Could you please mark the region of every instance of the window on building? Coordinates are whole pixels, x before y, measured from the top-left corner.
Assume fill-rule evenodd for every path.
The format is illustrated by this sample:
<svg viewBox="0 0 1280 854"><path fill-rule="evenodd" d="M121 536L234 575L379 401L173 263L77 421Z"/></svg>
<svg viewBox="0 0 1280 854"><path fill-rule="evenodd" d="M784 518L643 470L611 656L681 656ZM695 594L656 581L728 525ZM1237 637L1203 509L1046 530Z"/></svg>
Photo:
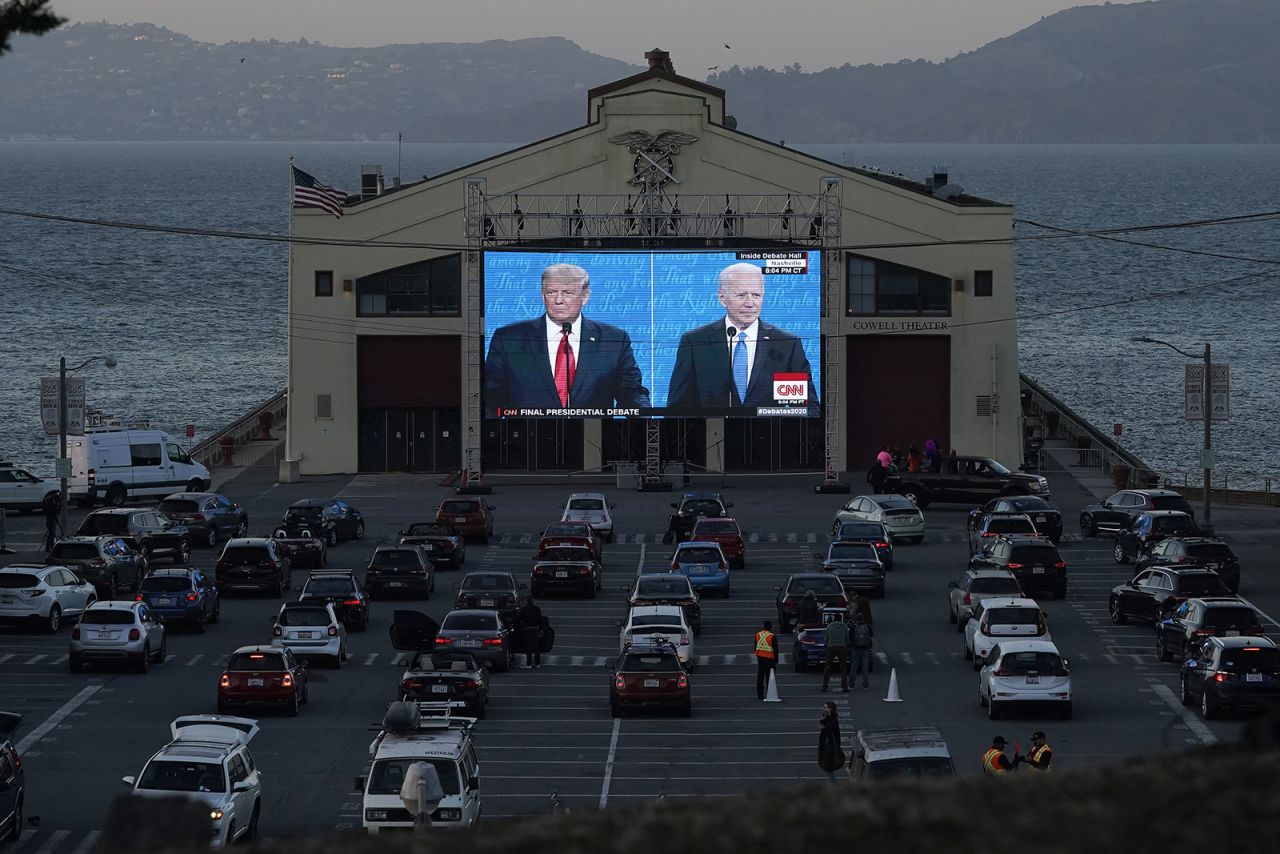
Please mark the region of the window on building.
<svg viewBox="0 0 1280 854"><path fill-rule="evenodd" d="M974 291L974 297L991 297L993 292L993 271L989 270L976 270L973 275Z"/></svg>
<svg viewBox="0 0 1280 854"><path fill-rule="evenodd" d="M329 270L325 271L316 270L314 276L314 292L316 297L331 297L333 294L333 271Z"/></svg>
<svg viewBox="0 0 1280 854"><path fill-rule="evenodd" d="M884 261L851 255L847 259L847 290L846 315L949 315L951 310L951 280L947 277Z"/></svg>
<svg viewBox="0 0 1280 854"><path fill-rule="evenodd" d="M456 254L379 272L356 280L359 315L426 315L461 316L461 273L460 255Z"/></svg>

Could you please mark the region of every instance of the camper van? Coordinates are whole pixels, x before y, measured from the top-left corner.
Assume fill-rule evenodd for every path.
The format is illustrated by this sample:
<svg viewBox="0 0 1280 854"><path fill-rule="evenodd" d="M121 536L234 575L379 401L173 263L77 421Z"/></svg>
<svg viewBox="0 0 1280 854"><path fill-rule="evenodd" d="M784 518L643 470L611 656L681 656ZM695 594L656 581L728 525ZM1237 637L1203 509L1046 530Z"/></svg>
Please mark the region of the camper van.
<svg viewBox="0 0 1280 854"><path fill-rule="evenodd" d="M128 499L138 496L162 497L177 492L205 492L212 481L208 469L192 460L176 438L164 431L151 429L88 430L83 436L68 437L68 455L71 459L72 475L69 485L69 496L83 507L100 501L109 506L123 506Z"/></svg>

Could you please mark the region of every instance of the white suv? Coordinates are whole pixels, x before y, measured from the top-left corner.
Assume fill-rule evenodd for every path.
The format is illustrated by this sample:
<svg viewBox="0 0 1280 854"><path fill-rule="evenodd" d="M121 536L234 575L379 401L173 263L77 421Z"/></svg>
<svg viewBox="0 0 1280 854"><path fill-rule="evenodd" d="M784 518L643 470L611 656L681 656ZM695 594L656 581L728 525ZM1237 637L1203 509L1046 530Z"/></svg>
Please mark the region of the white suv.
<svg viewBox="0 0 1280 854"><path fill-rule="evenodd" d="M561 521L587 522L605 543L612 543L614 538L614 525L610 510L617 505L609 502L602 493L576 493L570 495L563 512Z"/></svg>
<svg viewBox="0 0 1280 854"><path fill-rule="evenodd" d="M973 670L980 670L991 650L996 644L1010 640L1029 640L1052 641L1047 625L1047 617L1034 600L1020 597L991 597L983 600L976 606L973 616L964 627L964 641L963 658L973 662Z"/></svg>
<svg viewBox="0 0 1280 854"><path fill-rule="evenodd" d="M13 564L0 570L0 623L36 622L48 633L56 633L62 628L64 618L77 616L97 600L93 585L79 578L67 567L30 564Z"/></svg>
<svg viewBox="0 0 1280 854"><path fill-rule="evenodd" d="M9 463L0 463L0 510L14 509L24 511L31 511L41 508L44 498L52 493L60 493L60 482L56 480L48 480L37 477L25 469L16 467Z"/></svg>
<svg viewBox="0 0 1280 854"><path fill-rule="evenodd" d="M208 715L179 717L171 723L172 741L152 756L139 777L127 776L120 781L140 797L180 796L208 805L211 824L211 846L218 849L237 841L248 841L256 835L261 811L261 782L259 772L247 746L259 730L257 722L248 718Z"/></svg>
<svg viewBox="0 0 1280 854"><path fill-rule="evenodd" d="M989 663L980 670L979 685L979 704L988 708L990 719L997 720L1007 709L1040 708L1054 711L1068 721L1072 716L1072 691L1068 662L1062 658L1055 644L1041 640L1010 640L997 643L988 654Z"/></svg>
<svg viewBox="0 0 1280 854"><path fill-rule="evenodd" d="M621 623L620 648L632 644L642 645L669 642L674 648L682 665L689 671L693 671L694 659L693 632L685 618L683 610L680 606L668 605L631 607L626 621Z"/></svg>

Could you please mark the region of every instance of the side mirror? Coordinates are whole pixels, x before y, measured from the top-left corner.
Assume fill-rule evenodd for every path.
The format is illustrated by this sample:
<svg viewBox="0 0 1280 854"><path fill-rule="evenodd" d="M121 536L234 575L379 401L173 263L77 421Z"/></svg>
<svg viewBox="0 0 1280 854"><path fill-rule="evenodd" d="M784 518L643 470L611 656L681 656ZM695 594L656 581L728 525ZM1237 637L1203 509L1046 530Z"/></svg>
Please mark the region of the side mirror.
<svg viewBox="0 0 1280 854"><path fill-rule="evenodd" d="M396 532L398 536L406 536L406 532L404 530L400 530Z"/></svg>
<svg viewBox="0 0 1280 854"><path fill-rule="evenodd" d="M237 781L232 786L232 792L236 793L248 791L252 788L250 783L247 781Z"/></svg>
<svg viewBox="0 0 1280 854"><path fill-rule="evenodd" d="M781 592L783 588L782 587L781 585L774 585L774 590L778 592Z"/></svg>
<svg viewBox="0 0 1280 854"><path fill-rule="evenodd" d="M496 510L496 507L492 505L486 505L487 509L491 511Z"/></svg>
<svg viewBox="0 0 1280 854"><path fill-rule="evenodd" d="M728 508L732 508L735 504L732 502L727 502L725 505L726 509Z"/></svg>
<svg viewBox="0 0 1280 854"><path fill-rule="evenodd" d="M460 589L460 582L454 582L453 587L456 589Z"/></svg>
<svg viewBox="0 0 1280 854"><path fill-rule="evenodd" d="M121 778L121 784L129 787L133 787L136 782L136 777L132 776L125 776Z"/></svg>
<svg viewBox="0 0 1280 854"><path fill-rule="evenodd" d="M365 778L361 776L356 776L353 783L355 791L363 792L365 787Z"/></svg>
<svg viewBox="0 0 1280 854"><path fill-rule="evenodd" d="M617 505L615 504L617 503L609 503L608 505L609 509L615 509Z"/></svg>
<svg viewBox="0 0 1280 854"><path fill-rule="evenodd" d="M815 560L821 560L823 559L823 555L819 553L814 553L813 556Z"/></svg>
<svg viewBox="0 0 1280 854"><path fill-rule="evenodd" d="M608 659L606 662L606 667L612 669L616 667L617 663L617 659Z"/></svg>
<svg viewBox="0 0 1280 854"><path fill-rule="evenodd" d="M528 584L526 583L519 583L518 588L518 589L523 590L527 590L528 588Z"/></svg>
<svg viewBox="0 0 1280 854"><path fill-rule="evenodd" d="M467 782L468 788L474 790L480 788L480 782L478 776L471 776Z"/></svg>
<svg viewBox="0 0 1280 854"><path fill-rule="evenodd" d="M671 504L670 502L670 507L674 509L678 509L678 507L677 503L673 502Z"/></svg>
<svg viewBox="0 0 1280 854"><path fill-rule="evenodd" d="M624 624L625 623L621 620L616 620L614 623L615 626L621 628Z"/></svg>
<svg viewBox="0 0 1280 854"><path fill-rule="evenodd" d="M958 583L953 581L948 583L948 588L951 589L957 589L958 587Z"/></svg>

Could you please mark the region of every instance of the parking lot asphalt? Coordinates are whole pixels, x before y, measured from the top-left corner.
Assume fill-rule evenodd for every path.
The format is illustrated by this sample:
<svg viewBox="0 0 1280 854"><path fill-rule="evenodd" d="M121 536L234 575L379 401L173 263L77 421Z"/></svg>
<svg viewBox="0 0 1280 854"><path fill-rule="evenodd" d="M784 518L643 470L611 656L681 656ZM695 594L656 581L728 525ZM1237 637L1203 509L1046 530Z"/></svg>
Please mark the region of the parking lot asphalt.
<svg viewBox="0 0 1280 854"><path fill-rule="evenodd" d="M734 575L732 598L704 598L702 635L696 638L692 718L609 716L607 661L617 653L618 622L625 614L624 584L640 570L665 568L672 549L660 543L673 494L602 489L615 503L617 542L605 547L604 589L598 597L539 599L558 635L542 669L493 674L489 717L476 726L484 822L551 812L555 800L572 813L660 799L746 794L765 780L776 797L792 787L825 780L816 763L817 711L824 699L835 699L846 741L861 727L931 724L943 731L961 774L979 774L979 757L996 733L1025 745L1032 730L1045 729L1055 750L1055 769L1066 770L1236 737L1241 719L1206 722L1176 701L1177 665L1157 662L1149 625L1113 626L1105 614L1108 590L1132 575L1131 568L1113 563L1109 539L1081 540L1074 519L1090 497L1070 478L1050 479L1069 531L1061 547L1071 579L1066 600L1043 600L1054 640L1071 663L1076 716L1070 722L1030 717L991 723L977 703L977 676L961 656L961 636L946 618L947 583L959 577L967 560L966 505L932 505L925 512L929 531L922 545L899 544L885 599L874 601L877 664L869 690L822 695L819 672L795 673L790 665L791 635L780 636L779 704L755 700L752 634L775 613L775 588L790 572L809 571L844 496L814 494L810 477L733 480L723 490L748 538L748 566ZM27 628L0 628L0 707L27 716L19 738L27 772L28 814L42 819L10 850L24 854L82 854L92 847L111 799L169 737L168 723L180 714L213 712L221 662L237 645L269 640L270 621L282 599L228 595L220 622L203 635L173 629L167 662L145 674L98 670L72 675L66 665L68 634L40 635ZM391 648L388 633L393 607L414 607L439 619L448 611L459 572L441 571L436 597L411 604L374 602L369 631L350 635L351 658L341 669L311 668L310 702L296 719L266 712L252 749L263 775L262 834L273 836L360 827L360 799L352 780L369 766L367 748L402 671L406 655ZM432 518L439 500L452 492L427 475L334 476L278 485L253 470L221 486L224 493L248 508L253 533L267 532L289 503L303 497L343 497L365 514L369 534L331 550L329 568L362 569L376 545L391 543L406 524ZM493 567L527 574L539 531L556 518L568 492L601 487L499 486L488 501L495 506L495 537L489 545L469 544L466 570ZM1268 572L1277 541L1275 509L1217 508L1214 521L1241 557L1244 594L1267 615L1280 614L1280 584ZM10 515L8 536L22 548L38 543L41 519ZM896 672L903 703L883 702L890 674ZM211 569L217 551L196 550L192 564Z"/></svg>

